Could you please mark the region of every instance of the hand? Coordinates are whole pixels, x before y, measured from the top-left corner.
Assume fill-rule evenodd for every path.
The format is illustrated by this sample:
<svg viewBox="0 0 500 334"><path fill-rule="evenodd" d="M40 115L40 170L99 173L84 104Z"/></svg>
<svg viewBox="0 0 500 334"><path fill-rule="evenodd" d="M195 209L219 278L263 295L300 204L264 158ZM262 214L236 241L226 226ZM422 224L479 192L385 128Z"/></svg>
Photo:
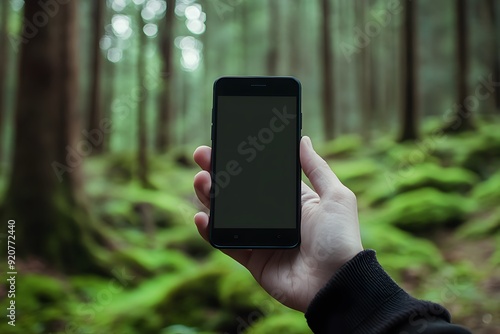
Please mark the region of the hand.
<svg viewBox="0 0 500 334"><path fill-rule="evenodd" d="M258 249L252 250L236 249L227 249L222 251L246 267L262 287L273 296L279 295L278 301L289 307L304 312L316 294L329 280L341 266L363 250L360 238L356 198L352 191L345 187L332 171L328 165L314 150L309 137L303 137L300 144L300 158L303 171L316 191L314 191L302 181L302 197L301 244L297 249ZM194 177L194 188L199 199L206 207L210 207L209 191L211 186L210 169L211 149L205 145L196 149L193 156L195 161L203 170ZM208 241L208 229L209 217L205 212L198 212L194 219L200 235Z"/></svg>

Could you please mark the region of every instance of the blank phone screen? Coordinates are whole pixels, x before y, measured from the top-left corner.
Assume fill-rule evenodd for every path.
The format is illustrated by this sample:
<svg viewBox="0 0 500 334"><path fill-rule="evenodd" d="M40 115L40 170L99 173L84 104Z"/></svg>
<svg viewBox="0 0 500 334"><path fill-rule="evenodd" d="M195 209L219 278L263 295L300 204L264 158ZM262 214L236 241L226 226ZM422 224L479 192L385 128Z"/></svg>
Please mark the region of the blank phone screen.
<svg viewBox="0 0 500 334"><path fill-rule="evenodd" d="M217 110L215 114L215 157L214 174L215 182L213 187L214 205L214 228L224 228L289 229L296 228L297 220L297 193L300 189L297 180L298 176L297 147L299 132L298 128L297 97L287 96L218 96L217 101Z"/></svg>

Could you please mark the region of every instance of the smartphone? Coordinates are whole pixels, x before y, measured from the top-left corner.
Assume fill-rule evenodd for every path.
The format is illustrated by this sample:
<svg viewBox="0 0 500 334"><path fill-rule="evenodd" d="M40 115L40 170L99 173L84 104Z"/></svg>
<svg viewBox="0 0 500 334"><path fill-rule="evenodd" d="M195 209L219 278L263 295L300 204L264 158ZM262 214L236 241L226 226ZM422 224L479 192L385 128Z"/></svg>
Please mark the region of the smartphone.
<svg viewBox="0 0 500 334"><path fill-rule="evenodd" d="M212 121L212 152L211 175L212 180L210 214L210 243L217 248L294 248L300 244L301 191L301 170L299 156L299 147L301 135L301 83L293 77L221 77L214 82Z"/></svg>

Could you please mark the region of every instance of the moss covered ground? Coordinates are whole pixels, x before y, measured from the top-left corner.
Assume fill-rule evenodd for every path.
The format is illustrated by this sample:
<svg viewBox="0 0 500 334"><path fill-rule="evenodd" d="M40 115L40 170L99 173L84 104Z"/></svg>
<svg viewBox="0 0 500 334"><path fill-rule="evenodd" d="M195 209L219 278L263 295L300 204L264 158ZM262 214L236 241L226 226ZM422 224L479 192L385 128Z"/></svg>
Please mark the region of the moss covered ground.
<svg viewBox="0 0 500 334"><path fill-rule="evenodd" d="M93 217L112 232L107 248L112 262L104 273L67 276L34 259L19 263L16 329L0 322L0 333L100 333L141 334L242 333L255 334L278 333L310 333L303 315L281 305L266 294L243 267L211 248L198 234L191 218L202 207L193 194L192 179L197 169L190 161L191 151L178 149L175 154L152 157L150 180L155 189L142 189L136 179L133 154L112 155L87 159L85 167L86 189L89 196ZM431 131L417 142L399 144L383 137L366 144L356 136L345 136L317 147L343 182L357 194L364 247L375 249L382 264L395 280L417 297L443 304L452 312L454 322L468 326L476 333L498 333L500 329L500 141L499 121L478 123L478 131L456 135L437 136ZM0 302L1 309L6 308L5 299Z"/></svg>

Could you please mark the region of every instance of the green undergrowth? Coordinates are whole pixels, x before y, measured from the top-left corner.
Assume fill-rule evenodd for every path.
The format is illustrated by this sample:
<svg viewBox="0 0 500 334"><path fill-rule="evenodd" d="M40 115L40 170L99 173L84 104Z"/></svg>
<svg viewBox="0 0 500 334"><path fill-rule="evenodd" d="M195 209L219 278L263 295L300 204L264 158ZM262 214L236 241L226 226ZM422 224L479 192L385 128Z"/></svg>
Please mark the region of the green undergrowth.
<svg viewBox="0 0 500 334"><path fill-rule="evenodd" d="M169 154L150 157L150 188L144 189L136 179L136 154L121 153L89 158L85 164L85 184L93 217L108 230L113 232L108 244L111 262L106 275L86 274L67 276L47 270L28 272L18 275L19 293L16 297L19 312L16 332L32 333L209 334L238 332L252 334L283 333L310 333L303 314L290 310L269 296L256 282L248 271L229 257L214 249L200 237L193 221L193 215L202 208L193 193L192 180L198 169L191 160L192 151L179 148ZM455 322L466 323L471 319L480 319L485 313L498 314L499 291L495 284L500 278L500 234L500 131L496 130L499 124L486 124L478 121L478 132L457 135L435 136L433 126L428 126L419 141L399 144L385 136L365 142L357 135L340 137L328 143L315 145L344 184L353 190L358 197L361 232L364 247L374 249L381 264L398 283L417 297L441 303L450 308ZM466 244L471 249L478 249L471 258L461 247ZM14 333L3 321L0 325L0 333ZM5 299L0 302L2 308L6 307Z"/></svg>

